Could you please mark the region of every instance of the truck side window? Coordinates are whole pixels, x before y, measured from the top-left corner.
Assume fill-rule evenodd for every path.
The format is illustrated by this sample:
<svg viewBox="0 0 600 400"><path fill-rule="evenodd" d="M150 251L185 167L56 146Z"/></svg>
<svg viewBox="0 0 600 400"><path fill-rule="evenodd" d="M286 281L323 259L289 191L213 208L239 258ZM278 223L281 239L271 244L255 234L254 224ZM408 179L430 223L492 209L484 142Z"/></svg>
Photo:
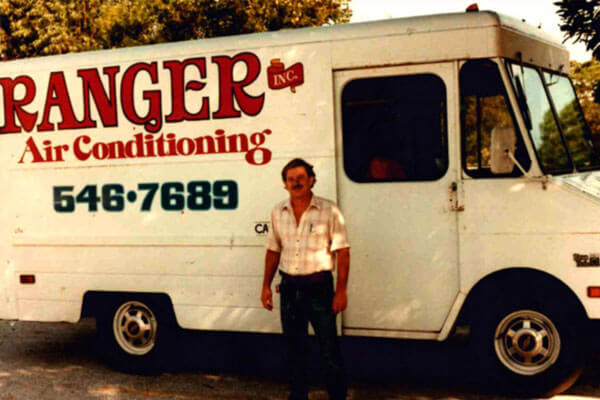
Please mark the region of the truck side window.
<svg viewBox="0 0 600 400"><path fill-rule="evenodd" d="M446 90L443 81L437 76L430 74L369 78L350 81L344 88L342 94L342 111L344 166L346 173L351 180L359 183L404 181L437 180L444 175L448 167L446 108Z"/></svg>
<svg viewBox="0 0 600 400"><path fill-rule="evenodd" d="M515 157L524 169L528 170L531 164L520 133L516 129L517 125L508 101L505 88L497 64L489 60L472 60L465 63L460 70L461 117L462 139L463 168L468 175L475 178L504 177L522 176L522 172L515 165L511 173L495 174L491 171L491 141L493 130L512 129L516 134Z"/></svg>

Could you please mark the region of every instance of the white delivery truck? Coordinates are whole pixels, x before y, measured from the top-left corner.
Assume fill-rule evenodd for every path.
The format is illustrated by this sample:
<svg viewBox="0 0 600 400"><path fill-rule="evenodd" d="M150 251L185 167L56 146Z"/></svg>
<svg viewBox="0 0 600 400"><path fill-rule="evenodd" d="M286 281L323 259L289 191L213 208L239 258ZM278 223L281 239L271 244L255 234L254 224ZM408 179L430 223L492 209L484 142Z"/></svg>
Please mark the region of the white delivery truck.
<svg viewBox="0 0 600 400"><path fill-rule="evenodd" d="M171 331L178 327L202 330L279 332L278 313L265 312L259 301L270 209L285 196L279 171L291 158L302 157L316 166L316 193L339 202L348 226L352 258L348 309L341 317L342 335L444 340L458 323L471 325L471 338L486 366L502 383L537 391L572 381L579 368L584 345L600 315L600 195L592 171L600 169L600 141L588 129L570 81L568 51L542 31L516 19L489 12L470 12L204 40L4 62L0 63L0 184L5 188L0 198L1 253L2 259L0 319L78 322L82 316L95 316L108 355L128 369L143 369L156 362Z"/></svg>

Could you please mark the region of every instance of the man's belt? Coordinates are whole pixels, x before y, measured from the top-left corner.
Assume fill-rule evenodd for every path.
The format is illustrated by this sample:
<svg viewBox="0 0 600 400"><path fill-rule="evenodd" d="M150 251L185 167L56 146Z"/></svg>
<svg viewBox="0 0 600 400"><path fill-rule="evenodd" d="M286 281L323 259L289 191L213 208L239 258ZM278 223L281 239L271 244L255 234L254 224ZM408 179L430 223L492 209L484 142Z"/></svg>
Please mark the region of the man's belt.
<svg viewBox="0 0 600 400"><path fill-rule="evenodd" d="M281 275L284 282L295 285L302 286L327 282L332 280L332 275L331 271L322 271L307 275L291 275L286 273L282 271L279 271L280 275Z"/></svg>

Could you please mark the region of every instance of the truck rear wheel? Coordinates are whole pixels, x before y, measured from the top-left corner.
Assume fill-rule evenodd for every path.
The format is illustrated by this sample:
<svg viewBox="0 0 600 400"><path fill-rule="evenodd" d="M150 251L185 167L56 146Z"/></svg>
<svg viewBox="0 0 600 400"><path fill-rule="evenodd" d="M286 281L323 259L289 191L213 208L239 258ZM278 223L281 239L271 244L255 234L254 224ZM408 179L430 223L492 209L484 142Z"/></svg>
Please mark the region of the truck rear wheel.
<svg viewBox="0 0 600 400"><path fill-rule="evenodd" d="M102 354L113 367L122 371L132 373L153 374L162 372L164 365L164 359L168 353L167 349L171 341L176 325L168 306L151 298L132 298L113 301L97 319L98 338L102 349Z"/></svg>
<svg viewBox="0 0 600 400"><path fill-rule="evenodd" d="M113 335L120 348L127 353L133 355L142 356L151 352L156 344L157 332L157 320L152 310L142 303L137 301L129 301L122 304L116 311L113 318Z"/></svg>
<svg viewBox="0 0 600 400"><path fill-rule="evenodd" d="M486 383L491 383L499 390L511 395L528 396L550 395L564 390L573 384L580 374L583 359L584 339L577 336L579 322L577 316L569 315L567 307L561 307L557 301L540 302L521 300L498 305L490 312L480 314L473 326L472 339L478 357L477 364L485 375Z"/></svg>

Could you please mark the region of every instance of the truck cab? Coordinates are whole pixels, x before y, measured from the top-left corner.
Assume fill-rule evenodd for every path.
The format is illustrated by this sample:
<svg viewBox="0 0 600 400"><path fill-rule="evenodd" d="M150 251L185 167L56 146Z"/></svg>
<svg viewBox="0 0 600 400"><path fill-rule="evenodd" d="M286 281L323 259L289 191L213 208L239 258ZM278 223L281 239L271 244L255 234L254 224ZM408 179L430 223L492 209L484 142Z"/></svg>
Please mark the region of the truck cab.
<svg viewBox="0 0 600 400"><path fill-rule="evenodd" d="M592 296L600 278L598 257L600 212L597 179L595 173L600 167L599 135L589 130L569 77L569 56L565 48L538 29L516 19L490 12L460 14L406 19L398 37L373 44L364 57L368 60L392 46L389 57L411 54L405 65L390 66L383 60L369 68L352 69L349 62L334 73L337 108L338 183L340 203L347 220L352 246L352 273L348 309L343 318L344 334L444 340L457 323L467 323L491 376L508 378L512 388L547 389L571 380L583 348L586 321L599 318L600 301Z"/></svg>

